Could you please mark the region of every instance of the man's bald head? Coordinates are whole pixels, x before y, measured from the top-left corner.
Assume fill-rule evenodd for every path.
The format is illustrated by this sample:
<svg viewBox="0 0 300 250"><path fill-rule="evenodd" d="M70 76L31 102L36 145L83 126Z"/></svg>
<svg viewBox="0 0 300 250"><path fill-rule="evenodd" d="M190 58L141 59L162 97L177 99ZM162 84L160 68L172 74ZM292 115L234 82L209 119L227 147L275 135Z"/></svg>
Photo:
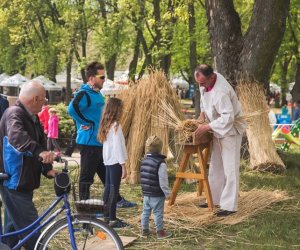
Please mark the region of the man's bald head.
<svg viewBox="0 0 300 250"><path fill-rule="evenodd" d="M41 109L45 101L46 92L44 87L40 82L36 81L31 81L29 82L24 84L21 89L19 96L19 99L21 102L31 113L36 114L41 111Z"/></svg>
<svg viewBox="0 0 300 250"><path fill-rule="evenodd" d="M36 81L29 81L31 82L26 83L23 85L19 94L19 98L24 98L28 100L33 98L36 96L38 96L45 91L45 89L43 85L40 82Z"/></svg>

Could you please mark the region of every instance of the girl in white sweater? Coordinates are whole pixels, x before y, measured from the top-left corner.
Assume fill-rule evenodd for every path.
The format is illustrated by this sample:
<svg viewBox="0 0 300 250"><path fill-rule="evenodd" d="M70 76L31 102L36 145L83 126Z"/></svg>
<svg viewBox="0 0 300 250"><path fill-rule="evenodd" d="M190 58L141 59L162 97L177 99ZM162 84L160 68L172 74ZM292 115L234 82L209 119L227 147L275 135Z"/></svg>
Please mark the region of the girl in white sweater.
<svg viewBox="0 0 300 250"><path fill-rule="evenodd" d="M121 126L119 123L122 113L123 105L122 100L115 98L110 98L107 103L103 114L101 124L98 133L98 140L103 143L103 158L106 169L106 175L104 195L103 199L106 206L105 220L114 228L119 228L128 226L128 224L122 221L116 217L116 204L119 193L120 184L122 179L126 178L127 174L126 170L125 163L128 158L127 153L125 142Z"/></svg>

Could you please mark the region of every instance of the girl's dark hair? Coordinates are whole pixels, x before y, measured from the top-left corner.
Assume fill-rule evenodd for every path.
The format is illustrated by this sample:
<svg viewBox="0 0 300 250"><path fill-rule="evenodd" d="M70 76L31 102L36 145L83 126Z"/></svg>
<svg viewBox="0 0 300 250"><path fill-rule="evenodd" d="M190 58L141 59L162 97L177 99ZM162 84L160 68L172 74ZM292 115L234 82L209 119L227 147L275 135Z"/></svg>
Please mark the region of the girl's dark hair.
<svg viewBox="0 0 300 250"><path fill-rule="evenodd" d="M104 68L103 64L100 63L95 61L96 62L92 62L85 67L85 74L87 79L89 79L89 77L97 75L97 70L104 70Z"/></svg>
<svg viewBox="0 0 300 250"><path fill-rule="evenodd" d="M104 142L107 140L107 135L112 125L113 125L116 121L117 125L114 130L117 130L122 113L123 105L123 103L121 99L111 97L113 98L109 98L105 107L97 137L99 141Z"/></svg>
<svg viewBox="0 0 300 250"><path fill-rule="evenodd" d="M206 77L207 77L211 76L214 72L212 67L210 65L206 64L202 64L198 65L195 69L195 73L197 73L195 74L200 73Z"/></svg>

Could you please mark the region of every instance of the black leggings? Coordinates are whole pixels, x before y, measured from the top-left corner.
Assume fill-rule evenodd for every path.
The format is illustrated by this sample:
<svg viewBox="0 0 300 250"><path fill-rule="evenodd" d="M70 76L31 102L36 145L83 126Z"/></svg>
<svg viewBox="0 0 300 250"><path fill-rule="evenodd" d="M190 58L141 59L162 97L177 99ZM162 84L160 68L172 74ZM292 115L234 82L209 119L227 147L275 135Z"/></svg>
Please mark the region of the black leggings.
<svg viewBox="0 0 300 250"><path fill-rule="evenodd" d="M106 166L106 179L104 195L103 199L105 204L107 205L108 212L109 218L111 221L116 220L116 208L117 198L119 195L119 190L121 181L122 171L122 166L119 164L113 164L115 165Z"/></svg>

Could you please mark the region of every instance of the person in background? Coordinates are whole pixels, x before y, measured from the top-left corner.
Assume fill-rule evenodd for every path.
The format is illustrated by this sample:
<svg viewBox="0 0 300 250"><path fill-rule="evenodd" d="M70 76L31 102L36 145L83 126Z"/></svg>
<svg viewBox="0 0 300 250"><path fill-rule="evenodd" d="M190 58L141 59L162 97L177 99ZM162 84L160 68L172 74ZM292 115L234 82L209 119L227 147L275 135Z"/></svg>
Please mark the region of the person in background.
<svg viewBox="0 0 300 250"><path fill-rule="evenodd" d="M76 147L76 141L77 133L76 122L73 118L74 128L72 131L72 132L69 145L67 147L64 153L65 156L67 156L71 157ZM75 89L73 93L72 91L72 100L74 97L75 92L76 94L77 89Z"/></svg>
<svg viewBox="0 0 300 250"><path fill-rule="evenodd" d="M1 94L0 97L0 120L3 115L5 110L9 107L9 103L7 99L5 99Z"/></svg>
<svg viewBox="0 0 300 250"><path fill-rule="evenodd" d="M49 108L47 100L45 100L45 102L43 106L42 105L42 110L38 114L39 119L43 127L44 132L47 136L48 133L48 129L49 117L50 117L49 112Z"/></svg>
<svg viewBox="0 0 300 250"><path fill-rule="evenodd" d="M145 147L146 154L145 158L141 161L141 184L143 196L143 211L141 220L142 232L142 236L147 236L150 234L149 225L149 218L153 210L153 212L157 235L157 239L163 239L168 238L172 236L172 232L165 231L163 219L164 215L164 207L165 199L169 199L170 193L168 182L167 167L165 161L166 156L161 154L162 148L162 143L161 139L156 136L150 136L146 142L146 149Z"/></svg>
<svg viewBox="0 0 300 250"><path fill-rule="evenodd" d="M297 121L300 117L300 109L299 104L300 106L300 101L297 102L299 103L295 102L294 103L293 117L293 121Z"/></svg>
<svg viewBox="0 0 300 250"><path fill-rule="evenodd" d="M48 133L47 146L47 150L51 151L54 149L56 149L59 156L61 153L61 149L57 141L59 128L59 118L57 114L57 112L55 108L50 108L49 111L50 118L49 119Z"/></svg>
<svg viewBox="0 0 300 250"><path fill-rule="evenodd" d="M272 129L272 131L273 131L277 123L277 119L275 114L271 108L269 108L268 118L269 120L270 125Z"/></svg>
<svg viewBox="0 0 300 250"><path fill-rule="evenodd" d="M283 107L282 105L281 112L281 113L278 118L278 123L281 124L291 124L291 117L288 111L288 109L286 105L284 105Z"/></svg>
<svg viewBox="0 0 300 250"><path fill-rule="evenodd" d="M37 115L41 110L45 100L46 93L43 85L38 82L32 81L23 85L15 105L8 108L1 119L0 126L0 172L9 174L10 178L2 183L1 182L0 191L5 210L4 215L4 233L7 233L24 228L34 222L38 217L38 213L33 201L33 191L40 187L40 178L42 174L49 178L54 178L58 171L52 170L52 165L55 155L51 152L46 151L46 142L43 130ZM30 241L24 246L26 250L33 250L36 241L39 236L38 234L28 240ZM17 244L20 239L16 236L7 238L5 243L11 248ZM21 237L22 239L29 232L25 232Z"/></svg>
<svg viewBox="0 0 300 250"><path fill-rule="evenodd" d="M61 102L64 103L65 103L66 95L66 89L64 86L61 91Z"/></svg>
<svg viewBox="0 0 300 250"><path fill-rule="evenodd" d="M73 120L74 124L74 129L72 130L71 139L69 144L66 149L64 153L65 156L67 156L71 157L76 147L76 141L77 133L76 124L75 120Z"/></svg>
<svg viewBox="0 0 300 250"><path fill-rule="evenodd" d="M121 128L120 121L122 113L123 104L121 99L111 97L108 101L105 107L100 127L98 134L98 140L103 143L103 158L106 169L106 175L104 195L103 199L105 205L108 209L108 214L105 214L105 221L108 222L111 227L116 228L121 228L129 225L116 217L116 207L117 199L119 195L119 191L121 180L126 178L127 174L125 164L128 158L127 153L124 136Z"/></svg>
<svg viewBox="0 0 300 250"><path fill-rule="evenodd" d="M217 217L227 216L236 212L238 208L239 186L240 150L241 148L242 136L246 129L246 123L238 118L242 116L241 105L233 88L221 74L214 72L212 66L205 64L201 64L196 67L194 77L200 88L201 98L200 102L201 110L199 119L202 124L205 120L209 123L201 126L201 123L195 132L197 138L210 131L213 132L212 152L209 170L209 181L214 205L219 205L221 209L216 212ZM201 207L207 207L207 203L199 206Z"/></svg>

